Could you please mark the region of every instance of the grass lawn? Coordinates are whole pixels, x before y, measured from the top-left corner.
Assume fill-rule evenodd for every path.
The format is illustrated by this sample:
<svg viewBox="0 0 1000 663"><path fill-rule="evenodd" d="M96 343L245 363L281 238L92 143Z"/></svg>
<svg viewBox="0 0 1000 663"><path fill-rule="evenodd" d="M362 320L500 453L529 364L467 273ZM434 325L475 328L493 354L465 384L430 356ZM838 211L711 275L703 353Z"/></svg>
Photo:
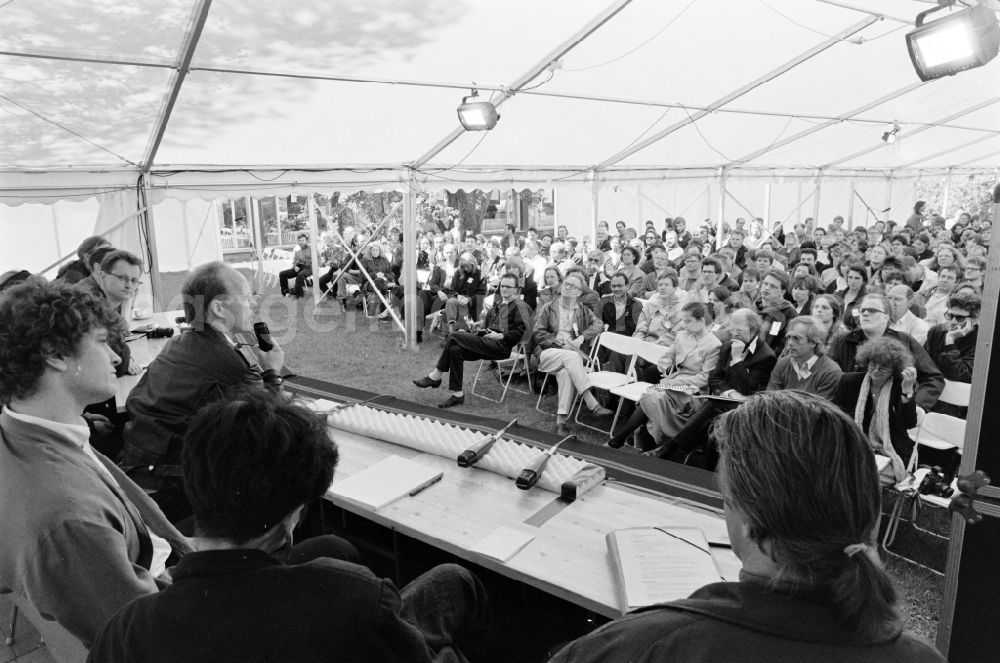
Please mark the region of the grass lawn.
<svg viewBox="0 0 1000 663"><path fill-rule="evenodd" d="M273 336L285 351L287 368L297 374L433 406L447 398L447 389L417 389L410 381L426 374L434 366L440 351L440 338L428 335L417 351L405 350L402 332L391 323L367 320L359 310L341 314L339 304L327 299L315 312L311 294L300 300L281 298L276 285L262 290L261 317L268 323ZM936 636L944 578L888 556L887 566L904 599L908 627L933 641ZM501 405L471 395L470 390L476 367L475 362L467 364L465 384L466 402L457 410L507 420L517 418L519 424L554 432L554 416L535 410L536 397L510 392ZM904 522L893 548L940 570L944 569L947 541L915 532ZM186 273L163 274L165 302L169 303L179 290ZM572 425L579 438L595 444L603 444L607 437L585 428ZM931 520L935 530L947 532L948 518L941 516ZM556 398L548 397L542 402L545 408L554 412ZM495 378L487 377L492 393L499 394Z"/></svg>

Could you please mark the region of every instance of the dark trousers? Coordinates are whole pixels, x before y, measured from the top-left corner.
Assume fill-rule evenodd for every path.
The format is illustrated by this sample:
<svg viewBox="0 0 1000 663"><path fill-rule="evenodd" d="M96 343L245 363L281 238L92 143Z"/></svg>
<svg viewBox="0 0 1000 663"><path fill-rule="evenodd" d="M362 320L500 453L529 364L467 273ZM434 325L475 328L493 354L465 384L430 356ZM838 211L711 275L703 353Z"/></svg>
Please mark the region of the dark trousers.
<svg viewBox="0 0 1000 663"><path fill-rule="evenodd" d="M709 432L712 425L719 416L736 408L740 403L734 402L709 400L696 410L694 414L669 443L670 451L679 449L684 457L701 446L704 454L703 464L705 469L713 470L718 460L718 452L714 444L709 441Z"/></svg>
<svg viewBox="0 0 1000 663"><path fill-rule="evenodd" d="M279 272L279 281L281 294L289 294L288 280L294 277L295 281L291 294L302 297L305 280L311 276L313 271L307 267L297 270L293 268Z"/></svg>
<svg viewBox="0 0 1000 663"><path fill-rule="evenodd" d="M337 269L331 266L327 272L320 276L318 283L318 287L321 292L325 292L332 281L336 274Z"/></svg>
<svg viewBox="0 0 1000 663"><path fill-rule="evenodd" d="M450 335L437 363L437 370L449 373L449 389L454 392L462 390L464 361L483 359L497 360L506 359L510 356L511 348L501 341L486 339L464 331L458 331Z"/></svg>

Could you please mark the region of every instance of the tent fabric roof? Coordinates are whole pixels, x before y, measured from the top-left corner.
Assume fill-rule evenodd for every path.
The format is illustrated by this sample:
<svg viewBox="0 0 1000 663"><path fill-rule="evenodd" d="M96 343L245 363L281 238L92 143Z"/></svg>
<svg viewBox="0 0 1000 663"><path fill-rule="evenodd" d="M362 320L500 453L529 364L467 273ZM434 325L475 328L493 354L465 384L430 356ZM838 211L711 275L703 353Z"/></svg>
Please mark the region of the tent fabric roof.
<svg viewBox="0 0 1000 663"><path fill-rule="evenodd" d="M828 173L901 172L923 169L998 167L1000 158L1000 59L953 77L919 84L902 40L917 13L930 8L926 0L882 0L878 15L837 0L509 0L493 3L468 0L296 0L161 0L124 5L116 0L51 0L0 4L0 113L4 138L0 143L0 170L15 172L59 170L133 173L147 167L162 177L181 170L288 166L347 169L353 182L368 169L385 168L373 181L400 182L416 163L416 177L451 184L512 178L585 181L596 167L608 178L681 170L710 173L721 167L751 172L821 169ZM458 133L455 108L472 85L501 103L501 121L492 132ZM900 141L888 147L879 137L894 121L901 126ZM162 116L169 115L152 163L146 163ZM167 103L176 80L183 80L172 108ZM177 73L193 41L189 71ZM519 90L509 86L536 72Z"/></svg>

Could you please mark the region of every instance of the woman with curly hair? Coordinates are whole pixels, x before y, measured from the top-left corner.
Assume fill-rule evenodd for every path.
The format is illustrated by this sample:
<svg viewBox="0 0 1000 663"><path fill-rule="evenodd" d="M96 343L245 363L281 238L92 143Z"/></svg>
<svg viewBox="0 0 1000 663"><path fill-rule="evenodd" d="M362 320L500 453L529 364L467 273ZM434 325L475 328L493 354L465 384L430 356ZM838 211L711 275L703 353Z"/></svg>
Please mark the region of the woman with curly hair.
<svg viewBox="0 0 1000 663"><path fill-rule="evenodd" d="M857 365L866 367L866 371L847 372L842 375L834 400L866 433L871 447L875 453L889 457L891 462L882 470L881 479L884 485L893 485L907 478L907 465L915 443L909 438L908 429L917 426L916 406L913 398L917 376L911 353L896 339L883 336L867 341L859 347L855 360Z"/></svg>
<svg viewBox="0 0 1000 663"><path fill-rule="evenodd" d="M631 246L625 246L622 250L622 257L620 267L618 271L624 273L628 279L629 291L629 295L641 297L645 294L642 291L642 284L645 274L639 267L640 258L640 254L639 250Z"/></svg>

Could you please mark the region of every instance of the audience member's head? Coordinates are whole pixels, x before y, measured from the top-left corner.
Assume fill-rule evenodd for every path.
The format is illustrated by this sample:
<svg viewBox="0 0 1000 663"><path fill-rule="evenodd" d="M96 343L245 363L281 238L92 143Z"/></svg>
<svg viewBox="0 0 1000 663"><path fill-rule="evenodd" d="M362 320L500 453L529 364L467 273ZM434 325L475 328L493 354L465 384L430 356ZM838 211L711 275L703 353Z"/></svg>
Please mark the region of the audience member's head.
<svg viewBox="0 0 1000 663"><path fill-rule="evenodd" d="M105 294L112 303L116 304L130 300L135 294L142 282L141 279L143 263L139 257L125 250L113 250L102 257L100 274L95 276Z"/></svg>
<svg viewBox="0 0 1000 663"><path fill-rule="evenodd" d="M822 355L826 353L825 335L814 317L808 315L804 315L794 318L789 322L785 337L786 343L784 353L792 357L801 363L808 360L814 355Z"/></svg>
<svg viewBox="0 0 1000 663"><path fill-rule="evenodd" d="M88 266L89 259L94 250L103 246L111 247L111 244L104 236L91 236L83 240L77 249L76 254L82 264Z"/></svg>
<svg viewBox="0 0 1000 663"><path fill-rule="evenodd" d="M32 396L48 381L80 403L80 407L105 401L116 393L115 367L121 360L107 345L108 338L121 333L119 318L105 302L92 294L66 285L25 283L7 290L0 299L0 403L5 404Z"/></svg>
<svg viewBox="0 0 1000 663"><path fill-rule="evenodd" d="M290 535L305 504L322 497L331 484L338 453L324 418L293 402L264 390L249 390L230 399L207 405L194 415L186 432L182 455L185 491L193 509L197 536L240 544L252 543L270 552L280 547Z"/></svg>
<svg viewBox="0 0 1000 663"><path fill-rule="evenodd" d="M973 327L977 325L982 305L982 297L976 292L969 292L966 288L952 293L948 299L948 309L945 313L945 317L949 324L950 329L955 330L961 329L967 324Z"/></svg>
<svg viewBox="0 0 1000 663"><path fill-rule="evenodd" d="M897 339L887 336L882 336L867 341L860 345L855 356L855 364L865 369L872 377L872 381L880 386L885 380L900 376L903 370L913 365L913 357L907 348Z"/></svg>
<svg viewBox="0 0 1000 663"><path fill-rule="evenodd" d="M883 636L894 633L902 626L896 591L881 565L872 542L881 517L880 484L866 436L850 417L825 399L794 390L764 392L719 418L712 432L720 451L719 478L726 505L726 521L734 551L748 572L764 575L775 587L824 588L847 626L867 636Z"/></svg>
<svg viewBox="0 0 1000 663"><path fill-rule="evenodd" d="M252 297L249 283L236 269L222 262L212 262L199 266L193 270L182 287L181 292L186 321L195 329L200 330L210 326L221 331L248 331L252 329Z"/></svg>

